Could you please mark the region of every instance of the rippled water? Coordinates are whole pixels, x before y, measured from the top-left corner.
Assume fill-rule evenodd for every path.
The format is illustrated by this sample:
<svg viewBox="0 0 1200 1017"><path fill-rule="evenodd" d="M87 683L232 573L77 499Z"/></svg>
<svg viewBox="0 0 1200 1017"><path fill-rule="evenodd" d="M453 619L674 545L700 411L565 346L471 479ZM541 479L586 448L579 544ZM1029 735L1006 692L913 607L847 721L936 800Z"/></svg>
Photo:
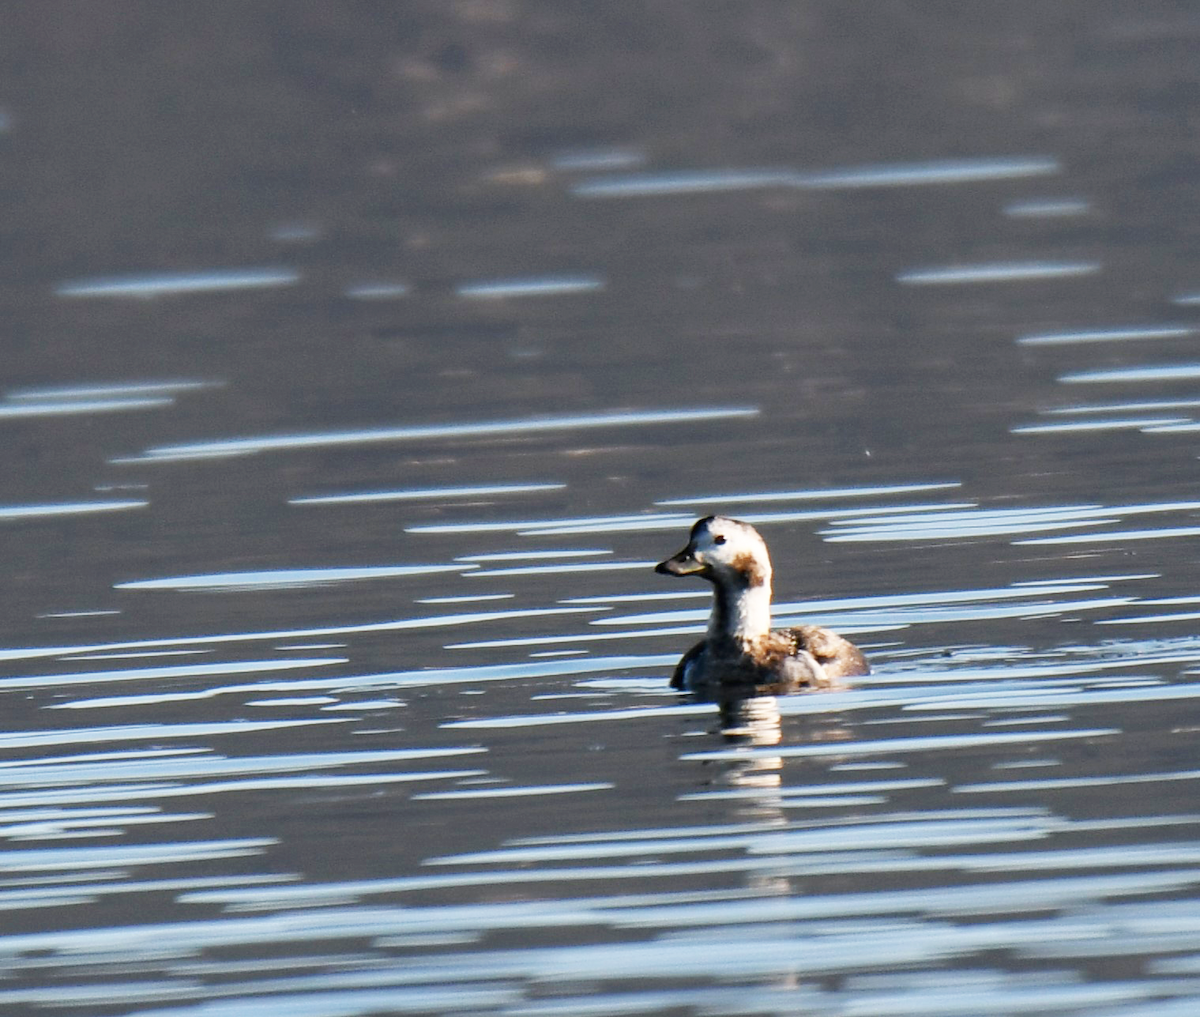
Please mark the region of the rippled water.
<svg viewBox="0 0 1200 1017"><path fill-rule="evenodd" d="M7 583L0 587L0 915L0 1012L179 1017L407 1014L1193 1015L1200 1006L1200 646L1197 577L1197 258L1186 227L1197 204L1184 84L1200 22L1177 6L1011 5L956 8L658 4L636 10L529 4L248 5L208 15L54 1L10 11L1 69L0 152L10 212L1 419ZM875 670L835 692L714 704L672 693L667 678L708 617L708 589L653 574L697 517L717 510L755 523L773 548L778 623L817 622L854 637Z"/></svg>

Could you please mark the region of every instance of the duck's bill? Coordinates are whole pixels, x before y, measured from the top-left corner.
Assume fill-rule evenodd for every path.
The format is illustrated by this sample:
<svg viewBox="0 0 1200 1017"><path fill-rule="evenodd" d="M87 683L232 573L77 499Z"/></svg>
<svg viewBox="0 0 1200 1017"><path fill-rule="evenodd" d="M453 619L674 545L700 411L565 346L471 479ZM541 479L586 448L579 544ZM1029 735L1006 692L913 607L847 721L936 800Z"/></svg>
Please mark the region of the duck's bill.
<svg viewBox="0 0 1200 1017"><path fill-rule="evenodd" d="M702 575L708 571L708 566L698 561L686 548L674 556L657 564L654 569L657 573L677 576Z"/></svg>

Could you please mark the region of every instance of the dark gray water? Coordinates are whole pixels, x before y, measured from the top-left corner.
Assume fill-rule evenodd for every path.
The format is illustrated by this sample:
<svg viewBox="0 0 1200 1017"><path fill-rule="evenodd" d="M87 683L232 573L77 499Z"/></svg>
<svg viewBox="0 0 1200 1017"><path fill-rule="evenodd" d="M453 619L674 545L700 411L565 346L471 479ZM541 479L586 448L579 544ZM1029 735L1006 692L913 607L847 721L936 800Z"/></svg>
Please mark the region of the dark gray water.
<svg viewBox="0 0 1200 1017"><path fill-rule="evenodd" d="M1200 1006L1200 586L1200 321L1200 147L1194 129L1200 19L1187 4L609 4L509 2L157 4L6 3L0 49L0 196L4 203L0 533L9 580L0 587L0 968L4 1014L187 1015L560 1014L1068 1015L1190 1017ZM707 617L707 590L650 572L710 510L755 522L774 551L777 619L828 623L865 647L876 671L847 691L753 701L735 716L669 692L666 678Z"/></svg>

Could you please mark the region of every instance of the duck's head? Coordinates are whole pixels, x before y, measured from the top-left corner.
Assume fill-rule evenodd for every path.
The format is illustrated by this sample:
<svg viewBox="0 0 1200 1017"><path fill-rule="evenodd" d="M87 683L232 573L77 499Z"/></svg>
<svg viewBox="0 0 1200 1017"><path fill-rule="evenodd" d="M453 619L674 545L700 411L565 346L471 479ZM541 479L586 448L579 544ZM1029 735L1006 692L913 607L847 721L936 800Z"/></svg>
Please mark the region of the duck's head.
<svg viewBox="0 0 1200 1017"><path fill-rule="evenodd" d="M746 588L770 585L771 566L766 544L757 531L748 524L727 517L709 516L698 521L693 525L687 546L675 555L656 565L657 573L680 576L696 575L724 587L732 586Z"/></svg>

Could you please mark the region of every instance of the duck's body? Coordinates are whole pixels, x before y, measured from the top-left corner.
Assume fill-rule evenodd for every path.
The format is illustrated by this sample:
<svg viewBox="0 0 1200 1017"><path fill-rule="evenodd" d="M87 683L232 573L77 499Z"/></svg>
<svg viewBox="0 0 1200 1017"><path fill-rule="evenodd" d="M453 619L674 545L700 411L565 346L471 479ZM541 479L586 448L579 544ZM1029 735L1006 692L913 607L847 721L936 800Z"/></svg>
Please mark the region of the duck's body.
<svg viewBox="0 0 1200 1017"><path fill-rule="evenodd" d="M786 692L834 687L845 678L869 673L870 667L858 647L828 629L809 625L772 630L770 614L772 568L764 540L751 526L729 518L714 516L699 520L692 529L688 545L676 555L656 565L656 572L679 576L695 575L714 583L714 602L705 639L689 650L677 664L671 682L673 688L694 690L755 689Z"/></svg>

